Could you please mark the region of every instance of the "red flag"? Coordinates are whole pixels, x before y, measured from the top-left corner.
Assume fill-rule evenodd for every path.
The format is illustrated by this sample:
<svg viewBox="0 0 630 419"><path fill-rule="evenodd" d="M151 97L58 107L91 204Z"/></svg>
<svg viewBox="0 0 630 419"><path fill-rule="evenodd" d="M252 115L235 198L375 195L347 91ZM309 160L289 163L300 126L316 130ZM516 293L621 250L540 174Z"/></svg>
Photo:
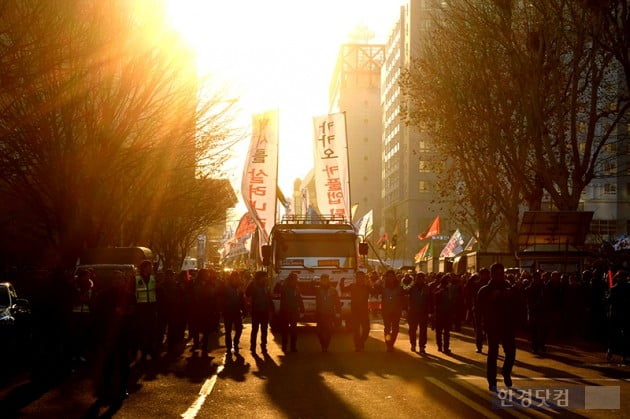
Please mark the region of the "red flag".
<svg viewBox="0 0 630 419"><path fill-rule="evenodd" d="M612 288L613 286L613 275L612 270L608 270L608 282L609 288Z"/></svg>
<svg viewBox="0 0 630 419"><path fill-rule="evenodd" d="M388 233L386 232L384 232L377 241L376 244L378 246L379 246L384 243L388 241Z"/></svg>
<svg viewBox="0 0 630 419"><path fill-rule="evenodd" d="M431 244L431 242L428 242L415 256L415 262L417 263L423 260L427 253Z"/></svg>
<svg viewBox="0 0 630 419"><path fill-rule="evenodd" d="M426 231L418 236L418 239L422 240L440 234L440 218L438 215Z"/></svg>

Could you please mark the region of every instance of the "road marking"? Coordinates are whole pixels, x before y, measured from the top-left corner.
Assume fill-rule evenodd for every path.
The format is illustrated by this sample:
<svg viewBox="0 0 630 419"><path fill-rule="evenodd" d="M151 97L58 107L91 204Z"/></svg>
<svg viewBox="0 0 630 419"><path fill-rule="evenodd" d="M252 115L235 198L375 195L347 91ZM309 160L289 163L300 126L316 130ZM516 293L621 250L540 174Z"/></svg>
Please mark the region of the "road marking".
<svg viewBox="0 0 630 419"><path fill-rule="evenodd" d="M205 380L202 386L198 397L192 405L188 408L186 412L180 416L184 419L192 419L196 417L199 411L205 402L206 398L212 391L217 380L218 375L223 371L226 359L227 354L225 354L220 365L218 365L216 372L209 378Z"/></svg>
<svg viewBox="0 0 630 419"><path fill-rule="evenodd" d="M425 377L427 381L438 387L449 394L487 418L501 418L489 409L484 407L465 396L461 393L456 390L433 377Z"/></svg>

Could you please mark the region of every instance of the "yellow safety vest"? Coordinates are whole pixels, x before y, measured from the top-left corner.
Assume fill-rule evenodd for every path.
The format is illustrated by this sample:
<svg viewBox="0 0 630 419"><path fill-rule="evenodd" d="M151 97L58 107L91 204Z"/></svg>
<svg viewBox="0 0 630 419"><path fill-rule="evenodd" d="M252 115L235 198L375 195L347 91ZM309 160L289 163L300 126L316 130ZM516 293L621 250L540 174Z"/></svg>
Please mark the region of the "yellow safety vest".
<svg viewBox="0 0 630 419"><path fill-rule="evenodd" d="M73 312L78 313L89 313L90 309L88 304L78 304L73 306ZM88 299L91 300L91 296L92 290L88 290Z"/></svg>
<svg viewBox="0 0 630 419"><path fill-rule="evenodd" d="M156 283L155 278L152 274L147 285L141 275L137 275L135 283L136 283L136 303L152 303L156 302Z"/></svg>

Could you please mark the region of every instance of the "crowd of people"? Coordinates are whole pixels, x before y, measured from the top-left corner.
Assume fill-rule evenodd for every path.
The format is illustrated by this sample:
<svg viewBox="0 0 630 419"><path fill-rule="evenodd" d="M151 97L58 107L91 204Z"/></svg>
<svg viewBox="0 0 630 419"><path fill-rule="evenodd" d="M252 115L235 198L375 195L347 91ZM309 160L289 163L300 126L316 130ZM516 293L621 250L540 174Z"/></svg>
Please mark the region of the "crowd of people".
<svg viewBox="0 0 630 419"><path fill-rule="evenodd" d="M315 319L322 352L328 352L336 327L342 319L341 297L350 298L350 314L346 320L353 336L355 351L363 351L370 332L371 321L378 316L383 321L385 350L393 351L402 321L408 323L410 351L423 355L427 352L428 330L434 331L437 350L446 354L451 353L451 331L461 331L463 326L471 327L477 352L481 353L487 344L489 388L496 391L496 366L500 344L505 352L502 373L506 385L511 386L511 370L515 360L515 335L529 337L533 353L544 357L549 340L591 339L607 343L609 358L619 354L624 362L630 361L630 289L627 272L618 272L609 276L607 272L587 270L579 274L544 272L506 274L502 265L497 264L472 274L408 272L389 270L383 273L358 271L353 278L342 279L338 285L322 274L315 292ZM156 362L164 357L181 354L187 347L204 355L216 345L223 330L226 355L239 354L244 316L251 316L250 351L267 353L268 328L274 320L285 353L298 351L297 325L304 313L304 303L295 273L290 274L278 287L271 289L267 272L196 270L176 273L169 269L156 275L152 262L142 262L135 276L116 271L111 280L95 288L95 273L88 269L77 272L71 282L55 281L56 298L41 311L48 321L41 320L39 362L62 358L73 368L84 363L95 366L98 397L108 401L120 401L126 397L131 364ZM273 295L279 299L278 311L274 309Z"/></svg>

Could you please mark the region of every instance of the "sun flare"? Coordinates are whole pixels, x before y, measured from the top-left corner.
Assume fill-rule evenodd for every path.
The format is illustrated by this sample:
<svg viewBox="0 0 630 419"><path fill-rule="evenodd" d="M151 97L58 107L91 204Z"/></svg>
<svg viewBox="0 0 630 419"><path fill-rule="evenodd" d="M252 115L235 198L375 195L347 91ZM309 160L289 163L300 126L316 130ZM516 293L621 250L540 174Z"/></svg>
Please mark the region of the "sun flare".
<svg viewBox="0 0 630 419"><path fill-rule="evenodd" d="M313 163L311 140L312 117L328 113L328 88L340 45L348 40L348 35L358 23L363 22L385 37L398 12L395 4L378 0L324 0L314 3L304 3L286 0L218 2L203 0L166 0L167 14L172 25L180 32L196 53L200 73L211 75L230 89L229 95L240 98L244 126L250 123L252 114L269 109L279 109L280 131L279 183L284 192L290 192L295 177L304 177ZM235 176L240 180L240 160L248 145L244 144L236 153Z"/></svg>

